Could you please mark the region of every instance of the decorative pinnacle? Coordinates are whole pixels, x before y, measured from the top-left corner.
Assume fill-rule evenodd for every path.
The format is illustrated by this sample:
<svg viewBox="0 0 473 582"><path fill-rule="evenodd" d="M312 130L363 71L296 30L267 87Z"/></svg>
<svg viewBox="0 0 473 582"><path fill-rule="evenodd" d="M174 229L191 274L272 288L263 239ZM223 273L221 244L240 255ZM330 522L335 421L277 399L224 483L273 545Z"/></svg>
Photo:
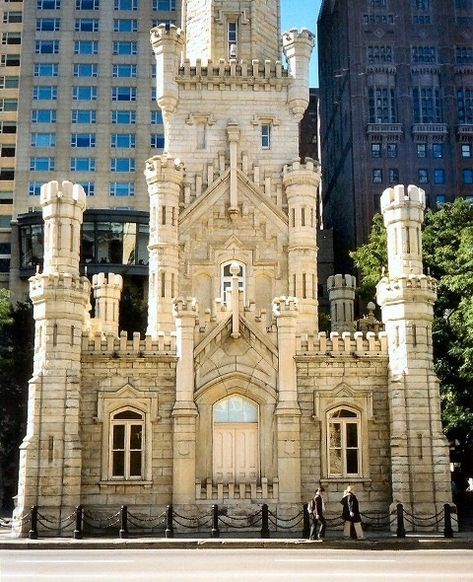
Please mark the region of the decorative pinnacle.
<svg viewBox="0 0 473 582"><path fill-rule="evenodd" d="M298 301L296 297L289 297L283 296L278 298L273 299L272 305L273 309L273 313L275 317L279 317L285 315L296 316L298 311Z"/></svg>
<svg viewBox="0 0 473 582"><path fill-rule="evenodd" d="M58 181L51 181L41 186L40 197L40 203L42 207L44 207L52 203L56 203L60 200L65 203L69 203L79 207L83 212L86 207L86 195L83 188L80 184L74 184L69 181L62 181L60 188Z"/></svg>

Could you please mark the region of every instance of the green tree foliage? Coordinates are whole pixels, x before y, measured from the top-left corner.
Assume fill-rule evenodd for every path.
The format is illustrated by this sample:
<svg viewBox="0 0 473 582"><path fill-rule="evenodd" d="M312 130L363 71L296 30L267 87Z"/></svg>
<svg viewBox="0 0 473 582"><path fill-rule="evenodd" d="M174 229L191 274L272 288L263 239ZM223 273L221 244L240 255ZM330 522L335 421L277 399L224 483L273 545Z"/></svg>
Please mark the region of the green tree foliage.
<svg viewBox="0 0 473 582"><path fill-rule="evenodd" d="M1 290L0 295L0 510L12 510L12 497L16 494L18 473L19 447L25 434L27 393L28 381L31 376L32 370L33 338L33 323L31 305L26 303L18 305L14 310L11 306L8 293Z"/></svg>
<svg viewBox="0 0 473 582"><path fill-rule="evenodd" d="M460 198L434 211L430 210L426 214L423 232L423 257L425 270L438 280L438 298L434 312L433 337L435 366L441 385L444 429L449 439L458 441L463 452L462 463L464 471L470 474L473 469L473 205ZM381 215L377 214L374 218L369 242L350 254L362 275L362 296L367 299L375 298L375 286L387 264L387 241Z"/></svg>

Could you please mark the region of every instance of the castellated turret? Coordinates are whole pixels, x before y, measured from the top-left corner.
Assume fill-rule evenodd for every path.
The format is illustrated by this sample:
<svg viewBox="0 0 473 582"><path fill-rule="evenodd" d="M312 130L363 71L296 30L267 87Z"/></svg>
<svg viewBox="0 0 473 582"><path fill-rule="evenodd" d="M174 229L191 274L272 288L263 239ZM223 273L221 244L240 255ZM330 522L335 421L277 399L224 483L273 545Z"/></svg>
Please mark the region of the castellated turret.
<svg viewBox="0 0 473 582"><path fill-rule="evenodd" d="M331 321L331 331L341 333L355 331L354 310L354 306L356 287L356 278L350 274L344 275L338 274L329 277L327 281L327 288L329 296Z"/></svg>
<svg viewBox="0 0 473 582"><path fill-rule="evenodd" d="M289 294L298 298L300 323L305 330L311 332L317 329L318 304L317 299L317 252L316 237L317 217L316 213L317 203L317 190L320 180L320 172L318 164L309 158L304 164L297 160L284 167L283 181L288 203L289 236L288 253L288 284Z"/></svg>
<svg viewBox="0 0 473 582"><path fill-rule="evenodd" d="M71 511L80 501L81 447L79 432L79 416L81 361L81 338L89 307L90 284L87 278L79 275L80 231L85 204L85 195L82 186L65 181L60 184L54 181L42 186L40 199L44 221L44 271L30 278L30 294L35 322L35 343L33 376L29 383L27 434L21 446L20 461L20 484L18 496L18 515L33 504L38 504L51 515L60 519L63 511ZM61 484L63 506L57 507L57 488Z"/></svg>
<svg viewBox="0 0 473 582"><path fill-rule="evenodd" d="M423 274L421 234L421 227L425 205L425 192L417 187L400 185L384 191L381 197L381 208L387 230L388 252L388 276L382 278L377 287L377 300L381 308L388 340L389 367L388 387L391 422L391 448L393 503L401 502L411 511L415 510L417 514L432 512L432 501L438 511L451 499L448 446L442 432L438 380L435 374L432 357L432 331L433 307L436 297L436 280Z"/></svg>
<svg viewBox="0 0 473 582"><path fill-rule="evenodd" d="M148 325L147 334L156 339L159 331L170 332L174 329L173 308L173 300L177 295L179 258L178 235L178 225L179 199L184 177L184 171L182 163L166 154L147 160L145 172L150 200L149 274Z"/></svg>
<svg viewBox="0 0 473 582"><path fill-rule="evenodd" d="M119 329L119 308L123 282L122 276L114 273L99 273L92 276L92 285L95 302L95 331L100 331L104 334L118 337Z"/></svg>
<svg viewBox="0 0 473 582"><path fill-rule="evenodd" d="M309 66L311 54L315 43L315 38L313 34L305 28L300 31L296 29L292 29L283 35L283 49L289 65L289 74L294 79L289 89L288 101L289 106L294 115L301 120L309 102Z"/></svg>
<svg viewBox="0 0 473 582"><path fill-rule="evenodd" d="M160 74L156 76L156 84L157 102L162 111L165 127L168 116L173 113L177 105L179 97L178 86L176 80L176 73L179 67L182 49L184 44L184 34L180 29L173 25L168 28L165 24L161 24L151 30L151 42L156 60L156 66Z"/></svg>

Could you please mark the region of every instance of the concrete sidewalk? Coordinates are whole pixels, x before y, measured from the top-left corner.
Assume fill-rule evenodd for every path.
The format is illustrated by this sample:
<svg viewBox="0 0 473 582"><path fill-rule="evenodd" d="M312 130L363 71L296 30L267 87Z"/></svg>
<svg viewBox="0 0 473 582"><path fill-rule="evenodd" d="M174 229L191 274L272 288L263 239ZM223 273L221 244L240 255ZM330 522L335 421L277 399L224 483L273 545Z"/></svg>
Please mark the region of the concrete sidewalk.
<svg viewBox="0 0 473 582"><path fill-rule="evenodd" d="M456 533L454 538L446 538L440 535L409 534L404 538L399 538L386 532L368 532L366 540L344 540L338 531L333 532L321 543L300 538L274 537L269 539L225 537L224 533L221 538L199 537L185 537L179 536L169 539L161 537L130 537L126 539L103 537L86 537L78 541L70 537L43 537L36 540L25 538L13 538L8 530L0 528L0 550L63 549L196 549L310 549L343 549L402 550L438 550L469 549L473 551L473 532Z"/></svg>

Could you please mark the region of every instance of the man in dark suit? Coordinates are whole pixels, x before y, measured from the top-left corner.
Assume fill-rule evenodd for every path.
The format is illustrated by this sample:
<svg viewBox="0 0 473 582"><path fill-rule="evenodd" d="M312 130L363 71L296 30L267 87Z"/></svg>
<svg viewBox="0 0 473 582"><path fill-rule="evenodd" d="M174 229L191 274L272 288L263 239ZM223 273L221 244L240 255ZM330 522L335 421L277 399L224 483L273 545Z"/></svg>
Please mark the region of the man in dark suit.
<svg viewBox="0 0 473 582"><path fill-rule="evenodd" d="M317 541L322 541L325 535L326 525L326 521L324 516L325 508L325 490L323 487L319 487L308 505L308 510L310 522L310 531L309 540L315 540L317 527L318 525Z"/></svg>

